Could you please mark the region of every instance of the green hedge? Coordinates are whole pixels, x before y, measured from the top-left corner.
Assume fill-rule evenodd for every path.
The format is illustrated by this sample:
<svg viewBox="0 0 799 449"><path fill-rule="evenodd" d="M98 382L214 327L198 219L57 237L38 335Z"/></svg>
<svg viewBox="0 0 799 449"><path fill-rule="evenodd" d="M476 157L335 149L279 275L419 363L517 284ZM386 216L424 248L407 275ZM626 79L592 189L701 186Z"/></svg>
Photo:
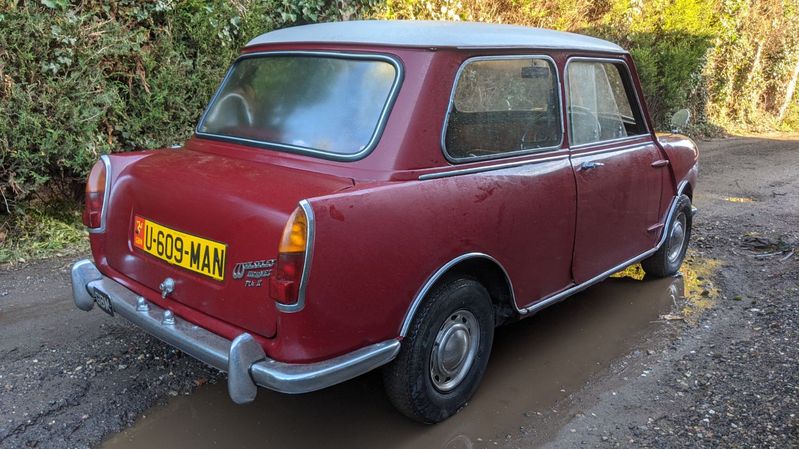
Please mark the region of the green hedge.
<svg viewBox="0 0 799 449"><path fill-rule="evenodd" d="M227 67L250 38L277 27L320 20L336 20L360 14L369 1L344 5L334 1L227 1L143 1L132 0L71 2L64 0L44 0L40 2L0 2L0 185L0 213L10 213L34 200L34 194L45 199L66 194L79 198L82 180L98 156L109 152L156 148L182 142L189 136L200 113L220 81Z"/></svg>
<svg viewBox="0 0 799 449"><path fill-rule="evenodd" d="M531 0L245 0L70 1L66 0L0 1L0 232L9 227L8 215L24 211L31 203L67 198L80 199L82 180L100 153L162 147L185 140L226 69L246 41L262 32L293 24L364 17L467 20L517 23L581 32L611 39L630 49L635 58L651 112L661 127L674 110L688 105L701 127L715 122L727 126L799 126L799 107L780 100L799 57L799 6L780 0L561 0L546 2ZM774 118L776 110L784 110L783 117Z"/></svg>

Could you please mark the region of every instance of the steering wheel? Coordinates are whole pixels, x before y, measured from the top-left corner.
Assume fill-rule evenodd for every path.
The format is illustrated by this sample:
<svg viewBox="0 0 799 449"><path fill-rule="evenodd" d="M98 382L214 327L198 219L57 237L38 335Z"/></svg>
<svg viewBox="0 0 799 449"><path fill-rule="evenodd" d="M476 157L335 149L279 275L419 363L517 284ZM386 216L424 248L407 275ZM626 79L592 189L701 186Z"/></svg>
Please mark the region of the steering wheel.
<svg viewBox="0 0 799 449"><path fill-rule="evenodd" d="M596 141L600 140L602 135L601 124L598 119L597 114L585 107L572 105L570 108L570 115L573 117L577 115L586 118L586 123L591 125L591 141ZM574 119L572 119L572 129L574 129Z"/></svg>

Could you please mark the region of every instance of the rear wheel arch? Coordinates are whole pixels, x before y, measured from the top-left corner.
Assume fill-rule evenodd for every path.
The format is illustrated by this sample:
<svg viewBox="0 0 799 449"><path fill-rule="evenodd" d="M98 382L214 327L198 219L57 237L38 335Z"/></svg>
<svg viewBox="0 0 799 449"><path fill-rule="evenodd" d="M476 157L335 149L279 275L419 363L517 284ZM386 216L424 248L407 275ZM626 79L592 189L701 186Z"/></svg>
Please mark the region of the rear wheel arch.
<svg viewBox="0 0 799 449"><path fill-rule="evenodd" d="M468 253L457 257L445 264L430 276L414 298L403 320L400 332L401 337L406 336L415 315L421 304L436 287L457 278L469 278L475 280L484 286L490 295L495 314L495 323L498 325L513 319L517 314L512 284L509 276L503 266L495 258L483 253Z"/></svg>
<svg viewBox="0 0 799 449"><path fill-rule="evenodd" d="M686 195L692 202L693 200L693 187L690 182L686 182L681 192L678 192L678 196L680 193Z"/></svg>

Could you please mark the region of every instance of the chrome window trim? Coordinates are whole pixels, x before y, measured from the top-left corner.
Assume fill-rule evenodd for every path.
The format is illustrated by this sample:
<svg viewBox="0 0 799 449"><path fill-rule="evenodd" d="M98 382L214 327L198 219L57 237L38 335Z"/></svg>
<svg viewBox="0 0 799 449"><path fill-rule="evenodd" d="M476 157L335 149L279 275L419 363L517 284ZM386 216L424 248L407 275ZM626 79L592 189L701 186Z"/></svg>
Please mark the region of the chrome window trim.
<svg viewBox="0 0 799 449"><path fill-rule="evenodd" d="M408 332L415 314L423 300L438 280L448 272L453 267L459 263L466 260L476 258L484 258L496 264L502 271L504 275L510 291L511 299L515 306L515 294L510 277L503 265L494 258L486 254L478 252L471 252L459 256L451 260L442 266L430 276L416 295L406 313L399 332L401 338L406 336Z"/></svg>
<svg viewBox="0 0 799 449"><path fill-rule="evenodd" d="M195 135L208 139L248 144L262 148L271 149L278 148L289 153L313 156L325 159L345 162L359 160L365 157L374 150L383 134L390 114L396 101L402 83L404 79L404 68L399 58L388 54L321 51L271 51L247 53L238 57L231 65L218 89L212 97L202 115L195 129ZM200 129L205 120L210 108L215 102L228 81L236 65L242 60L262 57L283 56L288 55L311 56L345 59L382 61L391 64L395 69L396 73L393 83L374 130L371 138L365 147L357 153L347 154L338 154L308 147L209 133L201 132Z"/></svg>
<svg viewBox="0 0 799 449"><path fill-rule="evenodd" d="M304 199L299 202L299 206L305 214L307 222L306 248L303 260L303 271L300 279L300 283L298 289L298 299L296 303L292 304L284 304L277 302L275 303L278 310L287 313L293 313L301 311L304 307L306 298L306 290L311 267L311 263L313 254L313 248L315 236L315 219L312 207L308 201Z"/></svg>
<svg viewBox="0 0 799 449"><path fill-rule="evenodd" d="M575 145L570 147L573 150L580 150L591 147L601 145L611 144L622 143L651 136L647 133L647 134L640 134L636 135L593 142ZM651 137L650 140L646 142L635 143L624 146L627 147L650 144L652 142ZM606 151L604 149L597 151ZM615 147L616 150L620 147Z"/></svg>
<svg viewBox="0 0 799 449"><path fill-rule="evenodd" d="M571 156L575 158L587 156L604 154L606 153L617 152L625 150L636 150L646 148L644 147L655 145L651 140L646 142L641 142L629 144L618 146L613 146L608 148L596 149L591 149L588 151L577 153L573 153Z"/></svg>
<svg viewBox="0 0 799 449"><path fill-rule="evenodd" d="M111 184L111 178L112 176L110 159L108 155L101 155L100 160L104 164L106 173L105 180L105 188L103 196L103 205L101 213L101 222L99 228L87 228L89 233L103 233L106 229L107 217L108 213Z"/></svg>
<svg viewBox="0 0 799 449"><path fill-rule="evenodd" d="M688 183L687 181L682 181L678 187L676 195L672 198L664 224L660 239L655 247L612 268L582 283L573 286L561 292L535 302L527 307L520 309L514 300L514 306L519 314L524 315L535 313L549 306L559 302L603 280L615 273L622 270L635 263L639 262L659 250L666 240L668 230L675 214L678 201Z"/></svg>
<svg viewBox="0 0 799 449"><path fill-rule="evenodd" d="M556 161L569 158L569 153L563 154L531 160L516 161L484 166L472 167L446 171L422 174L417 179L424 180L437 179L456 176L492 171L539 163Z"/></svg>
<svg viewBox="0 0 799 449"><path fill-rule="evenodd" d="M651 131L647 122L644 116L644 112L633 78L626 60L622 58L594 57L574 56L568 58L564 67L564 77L565 93L564 104L566 107L566 114L568 117L568 110L570 106L569 99L570 97L568 77L568 71L569 65L573 62L593 62L617 64L623 65L632 88L635 100L644 128L644 132L636 135L579 144L572 146L571 117L569 116L569 129L564 132L568 132L570 148L574 150L597 145L619 142L643 136L651 136Z"/></svg>
<svg viewBox="0 0 799 449"><path fill-rule="evenodd" d="M444 157L451 163L455 164L488 160L501 159L519 155L539 153L556 150L562 147L564 140L565 129L564 129L562 89L560 71L555 61L551 56L544 54L517 54L513 55L502 55L480 56L468 58L461 63L456 73L445 116L440 138L440 144ZM454 98L462 73L469 64L476 61L497 60L517 60L519 59L543 59L550 63L554 70L558 99L560 130L561 131L559 143L554 146L531 149L510 151L493 155L459 158L452 157L447 150L446 145L446 134L448 127L450 116L454 106Z"/></svg>

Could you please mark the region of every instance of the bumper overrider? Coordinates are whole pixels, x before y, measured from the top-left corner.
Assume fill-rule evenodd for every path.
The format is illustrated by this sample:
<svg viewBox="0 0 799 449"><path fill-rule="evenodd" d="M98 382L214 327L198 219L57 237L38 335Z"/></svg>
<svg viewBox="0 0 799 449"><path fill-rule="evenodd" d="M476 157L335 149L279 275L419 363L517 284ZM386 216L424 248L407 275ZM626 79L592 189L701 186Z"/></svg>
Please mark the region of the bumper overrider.
<svg viewBox="0 0 799 449"><path fill-rule="evenodd" d="M394 339L364 347L349 353L320 362L304 364L293 364L276 361L267 357L263 349L249 333L242 333L232 341L174 315L172 311L156 306L117 282L101 274L90 260L80 260L72 266L72 287L75 304L81 310L90 311L97 300L109 302L114 314L119 315L166 343L213 367L228 373L228 391L232 400L240 405L255 400L258 386L285 393L294 394L315 391L353 378L389 362L398 354L400 342Z"/></svg>

